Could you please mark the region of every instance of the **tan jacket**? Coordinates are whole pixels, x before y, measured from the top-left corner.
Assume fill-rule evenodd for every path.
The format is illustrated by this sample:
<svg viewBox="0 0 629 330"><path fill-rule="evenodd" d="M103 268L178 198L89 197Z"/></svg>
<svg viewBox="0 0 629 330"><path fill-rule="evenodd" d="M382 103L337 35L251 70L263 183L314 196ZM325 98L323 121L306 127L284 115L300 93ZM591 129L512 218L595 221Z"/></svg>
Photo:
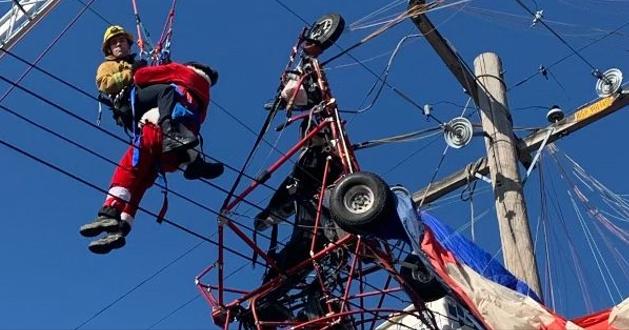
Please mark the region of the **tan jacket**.
<svg viewBox="0 0 629 330"><path fill-rule="evenodd" d="M111 55L105 57L105 61L98 67L96 77L96 84L99 91L106 94L113 96L117 95L125 87L129 85L133 82L132 66L133 56L130 56L124 59L117 59Z"/></svg>

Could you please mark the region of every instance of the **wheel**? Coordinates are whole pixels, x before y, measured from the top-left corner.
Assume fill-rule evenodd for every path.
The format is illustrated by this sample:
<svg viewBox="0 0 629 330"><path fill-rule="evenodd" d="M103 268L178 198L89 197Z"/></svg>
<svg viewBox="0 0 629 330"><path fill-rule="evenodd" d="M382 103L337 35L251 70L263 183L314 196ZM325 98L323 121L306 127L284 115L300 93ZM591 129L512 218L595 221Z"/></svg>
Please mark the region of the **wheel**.
<svg viewBox="0 0 629 330"><path fill-rule="evenodd" d="M335 222L342 228L349 232L357 234L374 233L379 226L394 215L395 207L395 198L386 183L379 177L373 173L365 172L358 172L349 175L343 178L332 191L330 198L330 211Z"/></svg>
<svg viewBox="0 0 629 330"><path fill-rule="evenodd" d="M333 45L338 39L344 30L345 24L344 19L338 14L334 13L325 15L318 19L307 34L307 38L319 44L322 51Z"/></svg>
<svg viewBox="0 0 629 330"><path fill-rule="evenodd" d="M424 263L417 255L410 254L405 259L400 270L401 277L414 288L422 299L427 302L433 301L444 297L447 293L435 275Z"/></svg>

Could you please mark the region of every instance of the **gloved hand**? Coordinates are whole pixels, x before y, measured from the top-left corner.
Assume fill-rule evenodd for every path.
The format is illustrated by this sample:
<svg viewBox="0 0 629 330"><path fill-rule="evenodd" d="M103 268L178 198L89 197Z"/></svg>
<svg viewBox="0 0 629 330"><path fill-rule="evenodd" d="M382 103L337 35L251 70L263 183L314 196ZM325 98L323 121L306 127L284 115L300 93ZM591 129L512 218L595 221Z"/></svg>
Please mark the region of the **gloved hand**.
<svg viewBox="0 0 629 330"><path fill-rule="evenodd" d="M134 72L138 69L147 66L148 64L147 60L143 59L141 59L133 62L131 66L132 71Z"/></svg>
<svg viewBox="0 0 629 330"><path fill-rule="evenodd" d="M131 130L133 123L132 113L130 107L126 106L124 106L120 108L111 108L113 113L113 118L116 122L117 125Z"/></svg>
<svg viewBox="0 0 629 330"><path fill-rule="evenodd" d="M112 107L114 106L113 103L112 99L107 95L102 93L99 93L98 97L97 97L99 102L107 106Z"/></svg>

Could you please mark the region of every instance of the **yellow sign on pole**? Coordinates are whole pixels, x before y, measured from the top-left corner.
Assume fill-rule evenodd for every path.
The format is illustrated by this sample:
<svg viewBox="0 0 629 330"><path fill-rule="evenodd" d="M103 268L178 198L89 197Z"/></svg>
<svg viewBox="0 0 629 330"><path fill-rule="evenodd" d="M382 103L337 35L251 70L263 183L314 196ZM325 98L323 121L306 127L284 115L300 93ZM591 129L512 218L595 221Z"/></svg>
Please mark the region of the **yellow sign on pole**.
<svg viewBox="0 0 629 330"><path fill-rule="evenodd" d="M575 113L574 117L576 122L580 122L581 121L589 118L603 111L613 104L613 103L617 98L616 94L599 100L587 106Z"/></svg>

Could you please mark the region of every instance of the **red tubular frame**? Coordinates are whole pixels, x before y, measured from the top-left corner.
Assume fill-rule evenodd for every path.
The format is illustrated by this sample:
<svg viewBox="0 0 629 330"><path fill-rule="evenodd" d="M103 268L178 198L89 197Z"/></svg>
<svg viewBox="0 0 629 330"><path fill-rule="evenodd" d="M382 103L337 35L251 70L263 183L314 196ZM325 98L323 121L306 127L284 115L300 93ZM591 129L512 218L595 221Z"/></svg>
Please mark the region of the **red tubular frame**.
<svg viewBox="0 0 629 330"><path fill-rule="evenodd" d="M336 103L330 92L324 74L316 58L307 58L312 65L313 73L306 73L316 75L316 82L322 93L323 101L321 110L314 113L318 124L305 133L303 137L265 171L263 175L251 181L247 187L223 209L218 221L218 260L203 270L195 279L196 286L212 309L212 316L216 324L226 329L244 308L240 305L249 300L249 308L255 325L259 330L264 326L289 326L293 329L302 329L311 327L326 328L335 323L342 322L344 318L360 314L359 324L365 325L370 322L372 328L382 313L393 313L412 314L401 309L382 308L386 296L404 291L408 294L418 310L425 308L418 296L401 277L394 267L392 253L376 241L349 234L315 252L318 234L321 229L321 217L326 189L335 182L330 182L329 174L333 157L327 156L320 189L318 196L317 211L309 248L309 257L287 270L279 269L275 261L238 227L234 220L229 219L229 213L252 192L263 183L280 167L303 148L307 143L323 130L329 128L335 155L341 162L344 176L360 170L359 166L344 129ZM288 279L299 274L312 265L324 297L327 314L317 319L304 322L289 321L264 321L261 317L257 302L269 294L285 285ZM280 275L252 290L246 290L226 287L224 273L225 226L264 260L267 266L276 270ZM326 284L321 264L322 259L338 251L341 255L346 251L353 255L347 276L342 283L337 283L340 288L331 290L342 293L335 297ZM371 291L364 291L366 279L373 271L364 271L362 259L365 250L371 252L370 260L389 273L383 288L375 288ZM203 278L216 270L218 285L210 285L200 282ZM378 303L366 306L365 299L380 296ZM236 299L228 303L225 302L225 293L236 295ZM351 288L358 278L360 288L357 292ZM399 287L389 288L393 279L400 283ZM291 53L291 62L296 53L293 49ZM370 313L374 316L365 318L365 313ZM214 297L216 290L219 297ZM306 77L302 75L300 82Z"/></svg>
<svg viewBox="0 0 629 330"><path fill-rule="evenodd" d="M325 120L318 125L296 144L285 154L278 160L267 169L266 172L270 176L274 172L297 152L303 147L303 145L311 139L320 131L325 127L331 124L333 122L330 120ZM248 195L263 182L255 180L253 180L250 184L238 197L225 207L224 211L229 212Z"/></svg>

